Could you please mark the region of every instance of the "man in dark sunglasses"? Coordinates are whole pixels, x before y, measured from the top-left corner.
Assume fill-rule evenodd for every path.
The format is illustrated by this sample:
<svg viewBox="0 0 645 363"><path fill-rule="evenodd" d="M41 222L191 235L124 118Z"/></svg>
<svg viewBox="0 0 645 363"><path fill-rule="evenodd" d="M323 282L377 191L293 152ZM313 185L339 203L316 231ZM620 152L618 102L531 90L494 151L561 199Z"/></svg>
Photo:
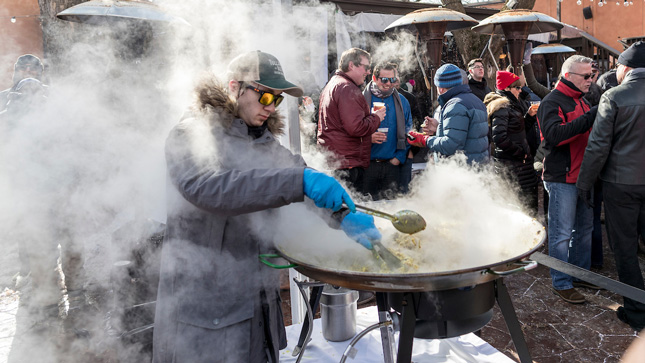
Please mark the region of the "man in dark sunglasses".
<svg viewBox="0 0 645 363"><path fill-rule="evenodd" d="M365 88L363 95L368 104L374 109L376 104L384 106L386 111L385 117L376 132L371 135L372 143L370 157L370 163L365 172L364 187L364 192L372 196L374 200L384 199L386 195L392 198L400 188L400 166L406 162L409 146L406 141L406 134L412 129L412 117L409 103L396 89L395 84L398 79L397 65L392 63L381 63L375 67L371 82Z"/></svg>
<svg viewBox="0 0 645 363"><path fill-rule="evenodd" d="M583 97L588 90L592 81L592 59L579 55L575 55L568 58L562 65L560 79L555 88L542 100L537 115L545 152L543 175L544 186L549 195L548 212L548 227L549 255L588 270L591 264L591 238L593 219L593 210L585 205L584 200L578 196L576 185L584 152L587 146L590 130L595 120L597 106L591 107ZM553 292L565 301L574 304L584 303L587 299L575 288L599 289L595 285L582 281L574 280L571 276L556 270L551 270Z"/></svg>
<svg viewBox="0 0 645 363"><path fill-rule="evenodd" d="M257 255L276 253L268 224L282 225L284 229L299 221L285 220L283 206L308 200L298 218L324 218L330 227L344 230L348 236L368 249L380 236L372 217L356 211L351 197L333 177L307 167L301 156L293 154L279 143L275 136L282 133L284 124L276 109L285 94L301 98L304 90L287 80L277 58L268 53L252 51L233 58L228 67L225 84L210 76L204 78L196 87L196 102L190 113L171 130L165 145L168 180L168 212L156 306L153 362L189 361L195 362L230 361L257 362L278 362L278 351L286 346L286 335L280 305L278 271L262 264ZM303 244L309 242L307 238L296 241ZM307 214L307 209L313 210L316 214ZM321 233L327 232L323 223Z"/></svg>

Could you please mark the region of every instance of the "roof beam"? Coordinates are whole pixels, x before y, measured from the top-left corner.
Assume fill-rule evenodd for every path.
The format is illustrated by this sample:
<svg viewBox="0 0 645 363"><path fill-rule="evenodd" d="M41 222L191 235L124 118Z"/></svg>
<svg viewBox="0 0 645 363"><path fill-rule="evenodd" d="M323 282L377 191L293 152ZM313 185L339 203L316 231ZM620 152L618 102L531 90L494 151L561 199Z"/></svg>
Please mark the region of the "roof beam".
<svg viewBox="0 0 645 363"><path fill-rule="evenodd" d="M321 2L333 3L339 6L343 12L350 15L361 12L368 13L380 13L387 14L404 15L418 9L431 8L439 7L439 5L434 4L400 1L378 0L321 0ZM466 14L478 20L481 20L498 12L498 9L494 9L474 7L466 7Z"/></svg>

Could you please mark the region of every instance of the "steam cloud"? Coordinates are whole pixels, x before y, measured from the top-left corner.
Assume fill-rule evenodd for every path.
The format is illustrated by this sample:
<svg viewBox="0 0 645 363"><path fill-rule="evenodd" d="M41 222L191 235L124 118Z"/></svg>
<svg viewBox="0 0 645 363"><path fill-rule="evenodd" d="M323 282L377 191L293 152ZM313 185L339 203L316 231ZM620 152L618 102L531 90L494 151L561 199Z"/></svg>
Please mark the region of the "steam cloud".
<svg viewBox="0 0 645 363"><path fill-rule="evenodd" d="M192 89L198 76L207 70L222 75L230 59L242 52L258 49L275 55L281 62L287 79L306 80L321 88L327 82L327 55L319 46L327 43L326 27L334 9L314 2L288 10L273 5L247 2L199 0L180 1L162 0L155 2L171 13L189 21L191 26L155 24L149 28L124 24L108 27L83 24L67 24L56 29L74 30L75 38L62 57L68 63L51 65L69 72L51 76L48 101L22 121L1 124L0 161L0 224L2 248L16 261L16 246L20 243L34 243L34 247L73 243L85 259L86 289L113 293L110 277L114 262L130 258L131 252L113 244L114 233L128 225L139 226L139 230L128 229L133 237L130 248L134 248L138 238L149 232L142 220L165 222L165 197L166 179L163 147L168 132L191 103ZM457 219L491 218L494 206L517 202L508 197L508 190L497 187L499 180L489 174L470 171L452 165L437 167L415 180L412 194L398 202L380 206L388 212L403 207L421 212L431 226L442 216ZM348 256L369 256L369 252L350 240L340 231L330 230L318 216L301 204L282 208L277 223L271 224L275 238L301 247L298 251L349 251ZM86 361L87 356L74 356L80 351L85 354L103 343L94 335L88 341L77 342L62 356L64 349L30 328L30 315L24 312L24 324L14 342L10 361L42 361L43 357L52 361ZM373 62L398 58L402 74L415 69L414 40L409 34L401 34L400 38L373 45ZM118 346L120 361L144 361L150 357L131 346ZM317 150L305 146L304 151L308 164L322 170L332 169ZM75 326L96 329L103 323L103 311L82 315L87 321L74 321ZM391 226L379 224L387 238ZM268 224L259 222L250 225L268 229ZM287 107L296 107L288 96ZM330 73L337 64L328 64ZM286 114L287 108L281 105L281 113ZM423 233L430 237L434 228Z"/></svg>

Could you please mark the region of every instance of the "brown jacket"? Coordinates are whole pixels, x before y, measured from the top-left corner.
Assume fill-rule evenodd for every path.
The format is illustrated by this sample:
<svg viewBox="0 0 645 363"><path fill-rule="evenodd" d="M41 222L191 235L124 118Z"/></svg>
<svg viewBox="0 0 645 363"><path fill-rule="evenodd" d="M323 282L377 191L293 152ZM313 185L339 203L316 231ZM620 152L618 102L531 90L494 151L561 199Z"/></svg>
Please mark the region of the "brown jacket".
<svg viewBox="0 0 645 363"><path fill-rule="evenodd" d="M358 86L344 73L338 70L323 90L320 97L318 132L317 143L332 152L340 163L339 168L367 167L370 161L371 143L371 135L378 129L380 122L378 116L371 114L369 107Z"/></svg>

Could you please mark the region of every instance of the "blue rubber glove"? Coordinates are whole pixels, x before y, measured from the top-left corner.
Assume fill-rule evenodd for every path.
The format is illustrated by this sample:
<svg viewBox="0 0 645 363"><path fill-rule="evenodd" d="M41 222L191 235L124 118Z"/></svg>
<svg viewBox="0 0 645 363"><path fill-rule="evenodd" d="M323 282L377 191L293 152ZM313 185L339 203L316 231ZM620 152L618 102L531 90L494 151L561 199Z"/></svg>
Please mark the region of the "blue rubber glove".
<svg viewBox="0 0 645 363"><path fill-rule="evenodd" d="M373 248L372 241L380 241L382 237L381 234L375 226L374 222L374 218L370 215L360 212L356 212L347 214L341 223L341 229L351 238L362 245L366 248L371 250Z"/></svg>
<svg viewBox="0 0 645 363"><path fill-rule="evenodd" d="M352 199L342 186L332 177L310 168L304 168L303 184L304 194L315 202L315 205L320 208L328 208L333 210L334 212L339 210L344 202L353 213L356 209Z"/></svg>

